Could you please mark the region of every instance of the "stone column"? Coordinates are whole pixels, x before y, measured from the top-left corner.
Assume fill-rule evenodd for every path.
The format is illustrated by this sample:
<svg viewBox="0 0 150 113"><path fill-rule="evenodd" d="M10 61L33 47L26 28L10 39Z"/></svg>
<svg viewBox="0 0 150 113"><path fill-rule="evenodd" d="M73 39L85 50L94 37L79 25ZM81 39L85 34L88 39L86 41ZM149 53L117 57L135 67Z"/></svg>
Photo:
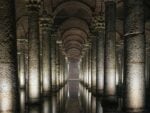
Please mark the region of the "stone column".
<svg viewBox="0 0 150 113"><path fill-rule="evenodd" d="M18 85L17 66L17 54L16 39L16 35L15 30L16 32L15 23L15 1L11 0L0 0L1 7L0 10L0 49L0 112L15 112L15 111L19 105L18 102L19 95L18 94L18 89L19 83Z"/></svg>
<svg viewBox="0 0 150 113"><path fill-rule="evenodd" d="M145 83L144 79L145 73L144 74L145 69L144 64L145 66L145 46L144 27L144 3L143 5L144 0L126 0L124 1L125 5L125 22L124 26L125 36L125 74L125 78L124 101L124 107L126 111L133 112L140 112L144 110L145 106Z"/></svg>
<svg viewBox="0 0 150 113"><path fill-rule="evenodd" d="M29 43L28 47L29 45L28 56L29 54L28 61L29 61L28 64L29 64L28 67L28 74L29 72L28 79L28 86L29 84L28 89L29 87L28 92L28 94L29 102L33 103L39 101L40 97L40 48L39 44L40 46L39 39L39 13L40 1L38 0L32 1L28 0L30 1L27 1L28 15L28 27L29 25L28 29Z"/></svg>
<svg viewBox="0 0 150 113"><path fill-rule="evenodd" d="M50 92L51 87L50 68L50 40L49 33L52 22L52 21L51 17L46 13L48 12L44 10L42 14L42 18L41 16L40 21L41 32L42 38L42 81L43 79L42 84L43 94L46 95L44 94L49 94Z"/></svg>
<svg viewBox="0 0 150 113"><path fill-rule="evenodd" d="M87 47L86 53L86 57L85 55L86 59L86 86L88 89L89 79L89 75L88 77L89 73L88 75L89 71L88 68L89 70L88 65L89 65L88 58L88 52L89 52Z"/></svg>
<svg viewBox="0 0 150 113"><path fill-rule="evenodd" d="M63 82L63 72L62 69L63 71L62 59L61 59L60 60L60 85L62 88ZM61 58L64 57L62 56L61 54Z"/></svg>
<svg viewBox="0 0 150 113"><path fill-rule="evenodd" d="M89 79L88 83L88 87L90 91L91 89L91 45L90 43L90 47L88 51L89 51L88 54L88 81Z"/></svg>
<svg viewBox="0 0 150 113"><path fill-rule="evenodd" d="M114 100L116 96L116 53L115 48L116 32L116 5L115 0L105 0L105 23L106 27L105 32L106 35L105 40L105 54L104 71L104 95L109 102L114 101Z"/></svg>
<svg viewBox="0 0 150 113"><path fill-rule="evenodd" d="M56 75L56 88L58 91L59 87L59 66L60 66L59 62L60 58L59 56L60 52L59 54L59 48L57 44L56 47L56 63L55 61L56 65L56 73L55 71Z"/></svg>
<svg viewBox="0 0 150 113"><path fill-rule="evenodd" d="M117 95L120 97L122 97L123 85L123 64L124 60L123 56L124 56L123 48L123 44L119 45L121 44L117 45L116 54L116 59L117 57L116 62L116 79L117 91Z"/></svg>
<svg viewBox="0 0 150 113"><path fill-rule="evenodd" d="M55 66L56 62L56 41L54 36L52 36L51 39L50 43L51 41L51 78L52 82L51 80L52 86L52 91L56 91L56 79L57 81L56 76L56 64Z"/></svg>
<svg viewBox="0 0 150 113"><path fill-rule="evenodd" d="M96 37L93 37L92 41L91 52L91 88L92 94L96 94L96 40L97 42Z"/></svg>
<svg viewBox="0 0 150 113"><path fill-rule="evenodd" d="M25 67L25 39L20 39L22 38L18 39L17 40L17 46L18 56L17 54L18 58L18 72L19 84L19 88L23 89L22 88L24 89L25 87L25 79L26 75L25 77L26 73L25 70L26 72Z"/></svg>
<svg viewBox="0 0 150 113"><path fill-rule="evenodd" d="M92 24L94 24L94 28L97 39L96 48L96 78L97 76L96 83L96 90L98 91L96 91L98 95L102 95L103 94L104 86L104 45L105 33L104 12L101 12L100 15L96 16L95 15L94 22L96 22Z"/></svg>
<svg viewBox="0 0 150 113"><path fill-rule="evenodd" d="M82 77L83 85L85 85L85 59L83 55L82 58L82 65L81 63L82 67ZM83 51L82 52L83 54Z"/></svg>

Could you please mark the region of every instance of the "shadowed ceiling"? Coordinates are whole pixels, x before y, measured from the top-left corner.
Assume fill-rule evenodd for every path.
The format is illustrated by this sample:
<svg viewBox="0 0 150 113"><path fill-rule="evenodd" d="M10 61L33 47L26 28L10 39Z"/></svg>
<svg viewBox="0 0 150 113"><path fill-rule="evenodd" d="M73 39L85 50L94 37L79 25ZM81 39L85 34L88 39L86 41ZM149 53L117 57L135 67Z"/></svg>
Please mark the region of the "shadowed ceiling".
<svg viewBox="0 0 150 113"><path fill-rule="evenodd" d="M79 59L85 47L86 43L92 38L92 34L90 31L90 25L94 16L95 15L99 13L103 9L104 11L104 6L103 1L105 0L44 0L44 1L41 6L40 15L42 12L44 6L47 11L52 17L54 21L54 25L56 30L56 40L63 44L61 46L61 49L70 59ZM25 0L16 0L16 10L17 30L17 37L20 38L27 38L28 26L27 10L25 4ZM116 0L117 6L116 28L116 37L117 47L120 47L117 45L121 45L123 41L123 21L124 17L123 4L123 0ZM145 10L146 10L145 14L146 20L145 18L146 24L146 36L148 40L149 34L150 29L148 29L149 24L150 26L150 22L149 20L150 14L146 13L150 10L150 4L149 0L145 0Z"/></svg>

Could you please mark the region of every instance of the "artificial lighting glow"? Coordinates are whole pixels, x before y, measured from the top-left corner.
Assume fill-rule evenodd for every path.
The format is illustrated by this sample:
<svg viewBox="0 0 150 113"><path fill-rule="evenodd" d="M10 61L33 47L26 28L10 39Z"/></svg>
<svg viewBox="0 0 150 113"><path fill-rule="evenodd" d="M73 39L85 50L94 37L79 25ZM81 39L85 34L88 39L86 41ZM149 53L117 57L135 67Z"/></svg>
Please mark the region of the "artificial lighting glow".
<svg viewBox="0 0 150 113"><path fill-rule="evenodd" d="M0 107L1 111L8 111L13 109L13 107L14 101L13 103L14 99L12 93L12 85L10 81L9 82L3 79L3 81L1 81L0 86L1 84L0 98Z"/></svg>
<svg viewBox="0 0 150 113"><path fill-rule="evenodd" d="M143 108L144 106L145 100L144 96L145 92L144 89L145 91L144 85L145 87L144 82L144 76L143 78L144 74L143 76L144 71L142 67L141 69L141 64L132 64L132 66L130 68L132 71L128 73L128 75L127 80L130 81L127 85L128 85L128 98L127 96L128 106L131 108L135 108L133 109Z"/></svg>
<svg viewBox="0 0 150 113"><path fill-rule="evenodd" d="M19 77L19 81L20 79L19 84L20 82L20 87L23 88L25 87L25 77L24 70L23 72L21 68L20 72L21 70Z"/></svg>
<svg viewBox="0 0 150 113"><path fill-rule="evenodd" d="M38 76L39 74L37 70L36 72L33 68L31 71L31 74L29 76L29 98L34 99L38 99L40 96L40 79L39 81L40 77Z"/></svg>
<svg viewBox="0 0 150 113"><path fill-rule="evenodd" d="M50 77L49 73L45 71L44 73L43 71L43 83L42 81L43 85L43 91L46 92L50 90ZM47 71L48 71L48 70L47 69Z"/></svg>
<svg viewBox="0 0 150 113"><path fill-rule="evenodd" d="M106 79L106 87L105 85L106 89L105 87L106 90L105 90L108 96L109 95L115 95L116 93L116 76L114 70L114 69L110 70L109 69L109 74Z"/></svg>

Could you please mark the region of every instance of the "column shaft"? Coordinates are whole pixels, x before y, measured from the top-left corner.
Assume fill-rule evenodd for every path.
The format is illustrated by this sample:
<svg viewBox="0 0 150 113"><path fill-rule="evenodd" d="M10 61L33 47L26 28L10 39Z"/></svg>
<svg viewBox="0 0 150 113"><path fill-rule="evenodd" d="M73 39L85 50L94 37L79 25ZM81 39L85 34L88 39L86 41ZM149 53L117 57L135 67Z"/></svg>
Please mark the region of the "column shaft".
<svg viewBox="0 0 150 113"><path fill-rule="evenodd" d="M105 34L104 29L100 31L99 30L99 34L97 42L97 57L96 61L97 59L96 63L97 61L97 67L96 65L97 71L97 83L96 81L97 85L97 94L102 95L103 94L104 86L104 40Z"/></svg>
<svg viewBox="0 0 150 113"><path fill-rule="evenodd" d="M88 57L88 88L91 89L91 74L92 76L91 71L91 47L89 48Z"/></svg>
<svg viewBox="0 0 150 113"><path fill-rule="evenodd" d="M49 31L47 27L46 29L42 30L42 43L43 41L42 48L42 73L43 71L42 75L43 79L42 77L43 82L41 83L43 83L42 87L43 85L43 92L45 93L49 93L50 91L51 85L50 70L50 46Z"/></svg>
<svg viewBox="0 0 150 113"><path fill-rule="evenodd" d="M57 83L56 79L57 81L56 76L56 64L55 66L56 62L56 42L54 38L55 37L51 37L51 76L52 80L51 78L52 82L51 80L52 84L52 90L55 91L56 85L56 81Z"/></svg>
<svg viewBox="0 0 150 113"><path fill-rule="evenodd" d="M96 37L94 37L92 41L94 42L92 42L91 55L91 64L92 68L91 69L91 83L92 93L95 94L96 94L96 40L97 42Z"/></svg>
<svg viewBox="0 0 150 113"><path fill-rule="evenodd" d="M0 49L0 112L15 112L16 109L18 105L18 97L19 99L18 90L18 85L17 66L17 52L16 41L16 37L15 30L16 32L15 23L15 1L11 0L1 0L0 2L1 6L0 11Z"/></svg>
<svg viewBox="0 0 150 113"><path fill-rule="evenodd" d="M124 101L124 106L127 111L140 112L144 109L145 105L145 83L144 79L145 73L145 66L144 68L145 62L145 46L144 27L144 9L143 0L125 0L125 22L124 26L125 34L125 73L125 90L124 88L125 93Z"/></svg>
<svg viewBox="0 0 150 113"><path fill-rule="evenodd" d="M39 44L40 46L39 39L39 18L38 20L39 14L39 8L33 5L32 7L32 5L28 7L28 22L29 30L28 28L29 32L29 48L28 52L29 56L28 60L29 60L28 64L29 64L28 68L29 70L28 83L29 87L28 88L30 89L28 89L29 102L35 102L39 100L40 94L40 51Z"/></svg>
<svg viewBox="0 0 150 113"><path fill-rule="evenodd" d="M105 17L106 31L105 48L105 62L104 67L105 65L104 76L105 74L104 83L104 93L106 97L110 97L110 98L115 96L116 94L116 63L115 65L116 61L115 48L116 30L115 31L116 27L116 5L115 1L111 0L113 1L108 1L106 0L105 5Z"/></svg>

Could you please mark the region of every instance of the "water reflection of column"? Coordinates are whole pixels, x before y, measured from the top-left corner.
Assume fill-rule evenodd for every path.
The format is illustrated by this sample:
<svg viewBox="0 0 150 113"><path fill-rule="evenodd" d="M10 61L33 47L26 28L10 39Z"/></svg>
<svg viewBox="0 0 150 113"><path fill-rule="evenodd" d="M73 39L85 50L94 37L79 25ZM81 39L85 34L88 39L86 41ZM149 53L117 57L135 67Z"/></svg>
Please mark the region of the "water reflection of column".
<svg viewBox="0 0 150 113"><path fill-rule="evenodd" d="M26 100L25 102L25 90L24 89L20 89L20 113L25 113L25 106L26 108L25 104Z"/></svg>
<svg viewBox="0 0 150 113"><path fill-rule="evenodd" d="M91 113L92 109L91 111L91 107L92 103L91 105L92 101L91 103L92 96L91 92L87 92L89 93L88 96L88 113Z"/></svg>
<svg viewBox="0 0 150 113"><path fill-rule="evenodd" d="M91 104L92 104L91 107L91 111L92 109L91 113L96 113L96 97L92 95Z"/></svg>
<svg viewBox="0 0 150 113"><path fill-rule="evenodd" d="M57 96L58 95L54 94L52 96L52 113L57 113Z"/></svg>
<svg viewBox="0 0 150 113"><path fill-rule="evenodd" d="M0 112L14 112L16 109L18 101L18 85L17 66L17 54L16 41L16 37L15 30L16 32L15 25L15 1L9 0L0 0L1 7L0 10L0 49Z"/></svg>
<svg viewBox="0 0 150 113"><path fill-rule="evenodd" d="M102 99L98 98L96 100L96 113L103 113L103 109L101 104L101 100Z"/></svg>
<svg viewBox="0 0 150 113"><path fill-rule="evenodd" d="M39 105L31 105L29 106L28 107L28 112L26 113L41 113L41 106Z"/></svg>
<svg viewBox="0 0 150 113"><path fill-rule="evenodd" d="M42 100L42 112L40 113L51 113L51 108L52 110L51 105L51 99L48 97L43 97Z"/></svg>
<svg viewBox="0 0 150 113"><path fill-rule="evenodd" d="M135 0L137 1L129 0L125 0L125 25L125 50L125 78L124 101L124 106L126 111L136 112L140 112L144 110L145 108L145 82L144 78L145 74L145 50L145 46L144 27L145 23L144 22L144 4L143 0Z"/></svg>

